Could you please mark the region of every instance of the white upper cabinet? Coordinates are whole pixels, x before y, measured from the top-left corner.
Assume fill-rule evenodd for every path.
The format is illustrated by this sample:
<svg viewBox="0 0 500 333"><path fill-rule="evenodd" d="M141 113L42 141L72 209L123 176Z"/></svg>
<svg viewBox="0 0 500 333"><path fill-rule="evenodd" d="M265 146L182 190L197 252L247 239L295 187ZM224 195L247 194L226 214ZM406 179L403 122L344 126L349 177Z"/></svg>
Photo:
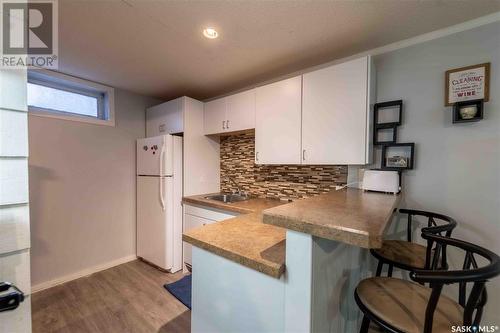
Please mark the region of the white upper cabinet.
<svg viewBox="0 0 500 333"><path fill-rule="evenodd" d="M260 164L326 164L361 165L371 163L372 140L371 129L371 110L375 94L375 75L371 57L367 56L288 79L263 86L247 91L205 103L204 114L204 129L206 135L240 131L255 128L255 163Z"/></svg>
<svg viewBox="0 0 500 333"><path fill-rule="evenodd" d="M184 133L183 114L185 101L185 97L180 97L170 101L151 107L146 110L146 136L151 137L168 134Z"/></svg>
<svg viewBox="0 0 500 333"><path fill-rule="evenodd" d="M302 77L299 76L256 88L255 158L257 164L301 164L301 107Z"/></svg>
<svg viewBox="0 0 500 333"><path fill-rule="evenodd" d="M226 131L226 98L222 98L211 101L204 103L204 131L206 135L211 134L217 134L222 133Z"/></svg>
<svg viewBox="0 0 500 333"><path fill-rule="evenodd" d="M226 97L226 131L231 131L229 132L251 129L255 128L255 89L249 90Z"/></svg>
<svg viewBox="0 0 500 333"><path fill-rule="evenodd" d="M365 57L332 66L309 73L303 75L302 133L303 164L365 164L370 163L371 155L370 115L374 75L370 57Z"/></svg>
<svg viewBox="0 0 500 333"><path fill-rule="evenodd" d="M204 116L204 127L206 135L213 134L218 134L245 130L255 128L255 89L252 89L205 103Z"/></svg>

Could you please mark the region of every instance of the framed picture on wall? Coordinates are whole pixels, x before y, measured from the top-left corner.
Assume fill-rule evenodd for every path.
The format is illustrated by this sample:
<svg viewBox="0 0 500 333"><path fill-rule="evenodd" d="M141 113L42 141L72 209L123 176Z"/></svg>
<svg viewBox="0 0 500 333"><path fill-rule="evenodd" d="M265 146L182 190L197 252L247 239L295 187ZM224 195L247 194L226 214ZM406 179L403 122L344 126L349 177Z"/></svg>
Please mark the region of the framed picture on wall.
<svg viewBox="0 0 500 333"><path fill-rule="evenodd" d="M445 78L445 106L451 106L458 102L483 99L486 103L489 99L490 63L484 63L482 64L474 65L450 70L446 71Z"/></svg>

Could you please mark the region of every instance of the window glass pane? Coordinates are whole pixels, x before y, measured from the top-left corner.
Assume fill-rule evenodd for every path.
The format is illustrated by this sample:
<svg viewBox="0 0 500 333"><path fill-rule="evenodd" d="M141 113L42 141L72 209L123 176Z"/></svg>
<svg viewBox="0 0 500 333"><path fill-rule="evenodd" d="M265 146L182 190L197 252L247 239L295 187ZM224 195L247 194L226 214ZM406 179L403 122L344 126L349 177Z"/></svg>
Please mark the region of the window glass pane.
<svg viewBox="0 0 500 333"><path fill-rule="evenodd" d="M29 106L52 110L77 114L87 116L98 117L98 98L71 92L53 88L32 83L28 83L27 96L27 101Z"/></svg>

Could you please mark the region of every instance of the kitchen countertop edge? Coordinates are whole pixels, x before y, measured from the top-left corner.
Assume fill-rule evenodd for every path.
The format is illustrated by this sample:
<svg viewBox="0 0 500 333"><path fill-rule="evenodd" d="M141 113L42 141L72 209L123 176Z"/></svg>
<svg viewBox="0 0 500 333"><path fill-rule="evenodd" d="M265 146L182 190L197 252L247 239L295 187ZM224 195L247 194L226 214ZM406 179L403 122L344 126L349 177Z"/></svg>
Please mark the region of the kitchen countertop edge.
<svg viewBox="0 0 500 333"><path fill-rule="evenodd" d="M286 203L275 199L250 199L244 202L227 203L219 202L209 199L204 198L213 194L203 194L183 197L182 204L193 205L208 209L214 209L238 213L241 214L230 219L217 222L213 224L224 223L228 226L219 225L224 228L230 228L236 223L242 223L243 227L248 226L248 223L263 223L261 213L264 209L277 206ZM251 254L246 255L236 250L232 251L216 241L211 242L201 237L196 237L190 234L190 230L183 233L183 241L200 248L247 267L274 278L280 278L285 271L285 261L273 262L265 259L259 260L255 259ZM256 218L253 213L259 213L257 220L260 222L253 222ZM282 240L269 246L272 247L279 244ZM282 229L276 226L268 225L266 226ZM243 205L248 207L242 207L238 205ZM285 253L283 253L283 258L285 257Z"/></svg>
<svg viewBox="0 0 500 333"><path fill-rule="evenodd" d="M270 264L257 261L243 255L218 247L185 234L183 234L183 240L191 244L192 245L200 248L242 265L272 277L279 279L285 270L285 264L278 265L278 264L274 267Z"/></svg>
<svg viewBox="0 0 500 333"><path fill-rule="evenodd" d="M331 198L341 193L330 192L309 198L289 204L286 213L275 213L272 208L263 211L263 223L276 226L326 239L337 241L356 246L369 249L381 248L383 243L383 237L387 228L390 224L390 220L393 213L397 208L401 199L401 194L394 195L378 193L365 192L359 189L347 189L344 191L349 191L364 196L387 196L386 199L393 201L389 208L387 208L387 213L382 217L378 216L380 227L376 232L372 232L355 228L354 225L350 226L344 221L341 223L324 224L312 221L300 213L298 214L293 212L292 205L298 205L302 206L308 203L314 203L330 196ZM316 213L330 209L328 200L322 207L315 207ZM325 214L325 220L331 217Z"/></svg>

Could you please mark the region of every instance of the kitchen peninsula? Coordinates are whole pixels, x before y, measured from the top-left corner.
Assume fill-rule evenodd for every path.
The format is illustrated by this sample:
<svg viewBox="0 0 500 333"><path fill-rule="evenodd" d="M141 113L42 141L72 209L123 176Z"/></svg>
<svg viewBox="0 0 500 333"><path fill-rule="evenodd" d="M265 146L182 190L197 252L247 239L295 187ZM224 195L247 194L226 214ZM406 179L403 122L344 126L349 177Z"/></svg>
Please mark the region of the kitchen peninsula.
<svg viewBox="0 0 500 333"><path fill-rule="evenodd" d="M348 188L262 210L257 209L252 212L209 225L191 230L184 234L183 240L193 245L192 264L193 268L192 315L192 332L358 332L361 315L354 302L353 289L362 278L372 275L372 267L368 249L381 247L384 233L400 200L400 196L366 192L356 189ZM184 198L184 203L206 206L205 197L197 202L195 197ZM227 210L235 203L217 207Z"/></svg>

